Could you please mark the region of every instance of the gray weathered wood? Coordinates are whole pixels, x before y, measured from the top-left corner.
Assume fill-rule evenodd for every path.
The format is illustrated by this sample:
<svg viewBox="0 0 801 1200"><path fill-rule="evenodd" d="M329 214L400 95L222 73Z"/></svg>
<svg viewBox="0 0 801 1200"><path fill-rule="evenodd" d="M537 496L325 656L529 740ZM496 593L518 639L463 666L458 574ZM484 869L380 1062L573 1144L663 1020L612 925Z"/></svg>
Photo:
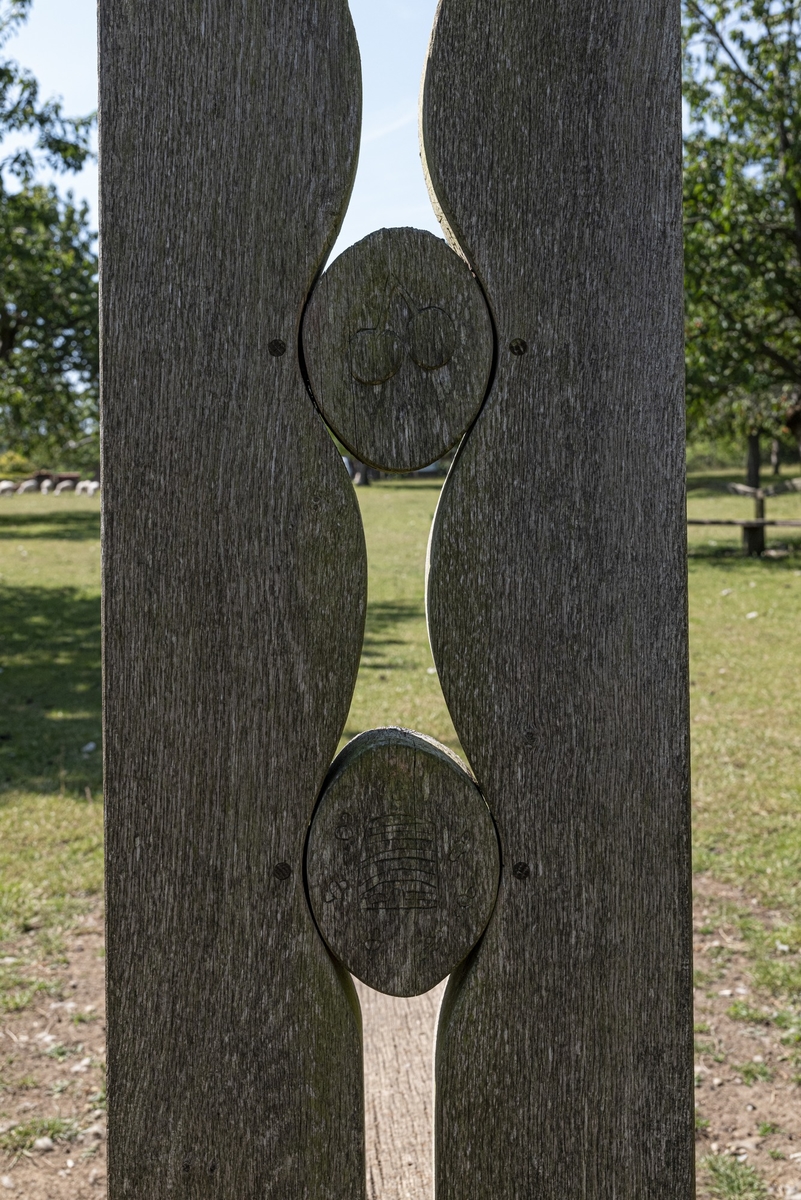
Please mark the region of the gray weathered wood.
<svg viewBox="0 0 801 1200"><path fill-rule="evenodd" d="M102 265L109 1092L110 1194L113 1200L289 1198L349 1200L365 1194L359 1008L350 982L332 963L307 910L301 862L308 823L345 720L359 660L365 604L365 555L359 515L347 472L305 389L297 352L300 318L310 288L341 223L355 170L360 118L359 54L345 0L244 0L236 5L183 0L101 0Z"/></svg>
<svg viewBox="0 0 801 1200"><path fill-rule="evenodd" d="M385 229L371 235L339 256L318 283L303 322L303 349L312 389L326 419L345 445L371 466L388 471L409 472L434 462L453 446L475 418L484 399L492 365L493 339L490 317L479 286L463 259L433 234L413 229Z"/></svg>
<svg viewBox="0 0 801 1200"><path fill-rule="evenodd" d="M349 743L333 765L310 829L306 862L309 900L321 933L337 958L359 979L375 990L397 996L423 995L445 978L471 951L488 923L497 895L499 872L498 842L490 813L480 792L455 755L433 740L403 729L387 728L364 733Z"/></svg>
<svg viewBox="0 0 801 1200"><path fill-rule="evenodd" d="M437 1037L437 1183L439 1200L689 1200L694 1194L682 319L680 17L679 0L441 0L427 68L421 117L427 169L447 225L483 284L498 329L499 359L493 390L457 458L441 498L430 550L429 621L435 658L454 724L498 826L504 868L497 906L482 943L448 987Z"/></svg>

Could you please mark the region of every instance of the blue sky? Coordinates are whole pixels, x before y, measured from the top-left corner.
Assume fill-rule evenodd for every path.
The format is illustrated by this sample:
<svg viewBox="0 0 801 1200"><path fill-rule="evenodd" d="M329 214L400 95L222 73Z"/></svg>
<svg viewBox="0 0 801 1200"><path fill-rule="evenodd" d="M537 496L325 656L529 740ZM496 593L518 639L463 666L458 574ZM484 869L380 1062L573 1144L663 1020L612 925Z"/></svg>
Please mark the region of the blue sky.
<svg viewBox="0 0 801 1200"><path fill-rule="evenodd" d="M420 164L417 133L417 107L420 81L437 0L351 0L351 9L361 48L364 90L364 119L359 170L351 203L335 253L374 230L385 226L408 225L440 232L429 201ZM62 96L67 112L77 116L96 107L96 0L35 0L29 22L5 50L38 76L44 96ZM78 198L88 200L96 221L97 168L93 164L77 177L57 177L60 190L72 188Z"/></svg>

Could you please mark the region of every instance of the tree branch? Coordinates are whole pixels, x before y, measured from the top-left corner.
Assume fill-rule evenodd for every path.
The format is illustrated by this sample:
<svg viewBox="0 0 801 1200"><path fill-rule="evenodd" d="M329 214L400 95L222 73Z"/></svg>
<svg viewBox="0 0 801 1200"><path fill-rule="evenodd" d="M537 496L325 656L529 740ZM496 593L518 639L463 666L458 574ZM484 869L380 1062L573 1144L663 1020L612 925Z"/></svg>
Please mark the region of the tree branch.
<svg viewBox="0 0 801 1200"><path fill-rule="evenodd" d="M688 10L696 16L706 28L708 32L718 43L740 76L756 90L764 95L767 89L748 73L738 60L715 23L704 10L698 0L687 0Z"/></svg>

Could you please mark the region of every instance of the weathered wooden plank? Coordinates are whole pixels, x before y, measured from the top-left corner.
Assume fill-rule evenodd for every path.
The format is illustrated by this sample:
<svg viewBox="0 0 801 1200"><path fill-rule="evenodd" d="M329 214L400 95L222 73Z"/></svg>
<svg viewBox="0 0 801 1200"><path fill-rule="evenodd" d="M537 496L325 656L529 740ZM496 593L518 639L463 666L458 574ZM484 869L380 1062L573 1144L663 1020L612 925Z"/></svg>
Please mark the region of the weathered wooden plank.
<svg viewBox="0 0 801 1200"><path fill-rule="evenodd" d="M242 0L234 5L194 0L101 0L102 265L110 1195L115 1199L168 1197L351 1199L365 1193L359 1008L350 981L338 975L313 925L303 890L302 858L307 825L345 720L358 665L365 606L365 554L360 519L344 466L305 390L297 349L301 314L310 288L341 222L355 171L360 119L359 54L345 0Z"/></svg>
<svg viewBox="0 0 801 1200"><path fill-rule="evenodd" d="M437 1183L439 1200L563 1200L688 1200L693 1194L693 1136L682 316L679 0L441 0L427 68L421 117L427 170L446 222L483 284L499 331L498 368L492 391L446 482L432 537L428 599L432 646L453 722L498 825L504 867L498 903L482 944L448 988L439 1029L437 1068Z"/></svg>
<svg viewBox="0 0 801 1200"><path fill-rule="evenodd" d="M428 993L465 959L486 927L496 900L500 867L497 838L489 810L476 785L455 755L430 738L397 727L373 730L352 740L334 762L309 831L306 872L310 903L320 931L337 959L356 977L379 992L406 997Z"/></svg>
<svg viewBox="0 0 801 1200"><path fill-rule="evenodd" d="M453 446L475 418L486 395L493 359L492 323L480 287L464 261L440 239L427 232L406 228L380 230L344 252L321 277L303 320L303 349L312 389L326 419L345 445L370 465L382 470L408 472L435 462Z"/></svg>

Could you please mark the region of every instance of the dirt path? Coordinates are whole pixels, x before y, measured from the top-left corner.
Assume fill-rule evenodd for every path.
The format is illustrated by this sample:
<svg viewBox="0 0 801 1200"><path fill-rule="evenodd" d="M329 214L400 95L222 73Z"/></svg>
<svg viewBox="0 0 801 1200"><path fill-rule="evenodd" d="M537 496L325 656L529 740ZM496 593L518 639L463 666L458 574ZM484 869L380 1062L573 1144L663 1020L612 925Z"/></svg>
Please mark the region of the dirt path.
<svg viewBox="0 0 801 1200"><path fill-rule="evenodd" d="M94 913L66 938L66 951L56 962L35 964L44 979L54 964L61 975L61 1000L40 998L21 1012L0 1018L0 1137L11 1149L0 1157L0 1195L26 1200L85 1200L106 1195L105 1090L104 1078L105 1046L103 929L99 913ZM33 974L29 939L7 953L26 961L26 973Z"/></svg>
<svg viewBox="0 0 801 1200"><path fill-rule="evenodd" d="M0 1018L0 1139L10 1147L0 1154L0 1194L23 1200L86 1200L105 1197L105 1139L103 949L100 914L96 912L66 938L66 952L54 963L37 963L42 975L56 968L61 984L61 999L39 999L25 1010ZM799 1017L752 990L747 948L719 918L722 903L749 904L752 914L769 924L771 919L740 894L703 880L697 881L695 954L700 986L696 988L696 1101L701 1126L697 1143L700 1162L710 1158L722 1175L756 1167L772 1196L801 1199L801 1075ZM416 1000L397 1000L360 988L364 1016L369 1200L427 1200L432 1190L432 1051L436 1019L444 985ZM6 953L26 960L30 971L31 936ZM699 1200L713 1196L708 1169L699 1172Z"/></svg>

